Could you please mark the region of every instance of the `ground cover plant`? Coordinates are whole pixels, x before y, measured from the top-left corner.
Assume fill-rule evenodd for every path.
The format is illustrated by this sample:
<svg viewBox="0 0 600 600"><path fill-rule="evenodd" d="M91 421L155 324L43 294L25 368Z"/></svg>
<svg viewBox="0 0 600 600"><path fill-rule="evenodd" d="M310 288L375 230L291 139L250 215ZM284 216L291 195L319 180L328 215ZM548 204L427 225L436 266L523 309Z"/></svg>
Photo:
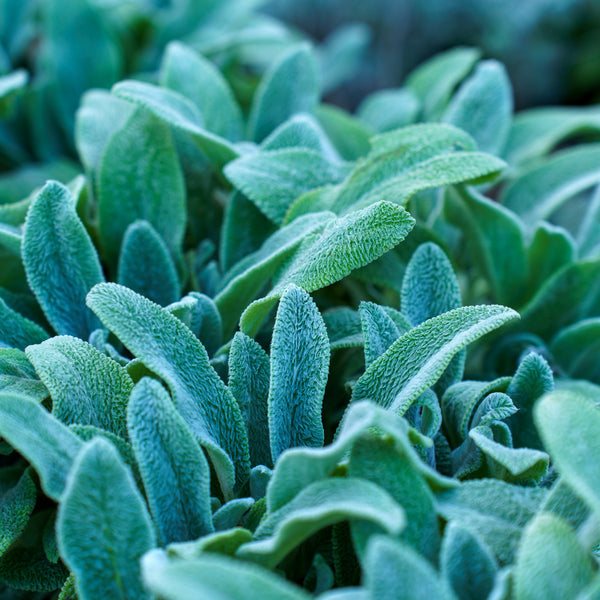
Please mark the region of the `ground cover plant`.
<svg viewBox="0 0 600 600"><path fill-rule="evenodd" d="M75 119L75 143L83 170L70 180L52 181L0 205L0 431L4 464L0 470L0 578L5 598L149 599L234 598L407 599L593 599L599 595L598 557L600 502L599 444L600 210L597 109L540 109L513 115L511 85L501 64L464 47L436 57L413 72L402 86L367 97L354 116L322 102L315 51L305 42L291 47L268 68L245 111L221 71L191 47L175 41L167 46L157 74L85 93Z"/></svg>

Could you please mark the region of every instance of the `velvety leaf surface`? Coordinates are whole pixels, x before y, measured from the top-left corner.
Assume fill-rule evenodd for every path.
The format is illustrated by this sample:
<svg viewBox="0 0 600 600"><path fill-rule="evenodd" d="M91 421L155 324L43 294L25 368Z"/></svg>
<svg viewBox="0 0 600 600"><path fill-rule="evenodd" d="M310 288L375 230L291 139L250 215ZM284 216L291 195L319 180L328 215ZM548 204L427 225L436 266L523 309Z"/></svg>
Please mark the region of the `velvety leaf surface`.
<svg viewBox="0 0 600 600"><path fill-rule="evenodd" d="M334 478L314 482L301 491L294 499L262 521L255 534L257 540L240 547L235 555L272 568L277 565L285 555L318 530L338 522L349 519L367 520L377 525L379 529L396 535L401 532L405 524L404 510L383 489L368 481L356 478Z"/></svg>
<svg viewBox="0 0 600 600"><path fill-rule="evenodd" d="M301 44L277 60L265 74L258 87L253 100L250 112L248 125L250 138L257 142L261 141L279 125L296 113L311 113L316 107L319 97L319 86L317 66L310 47L306 44Z"/></svg>
<svg viewBox="0 0 600 600"><path fill-rule="evenodd" d="M396 340L400 335L399 329L391 318L381 306L371 302L361 301L359 308L359 312L362 328L362 337L364 345L365 361L365 365L368 366L388 349Z"/></svg>
<svg viewBox="0 0 600 600"><path fill-rule="evenodd" d="M283 223L287 210L298 197L313 189L340 182L346 173L346 169L329 161L319 153L305 148L285 148L280 150L263 151L241 157L226 166L224 172L233 185L247 197L270 219L278 225Z"/></svg>
<svg viewBox="0 0 600 600"><path fill-rule="evenodd" d="M104 281L104 277L98 256L88 233L76 213L72 195L64 186L56 182L48 182L37 195L29 209L24 229L22 250L24 266L29 284L50 323L57 332L86 339L92 331L101 326L98 319L85 305L85 295L97 283Z"/></svg>
<svg viewBox="0 0 600 600"><path fill-rule="evenodd" d="M305 291L291 284L282 295L276 317L271 344L270 371L270 383L268 401L269 426L272 458L274 462L285 449L298 446L322 446L324 439L324 433L321 418L321 407L327 379L330 353L329 342L324 322L315 304Z"/></svg>
<svg viewBox="0 0 600 600"><path fill-rule="evenodd" d="M591 558L578 541L574 533L564 521L550 514L541 514L529 525L523 535L514 570L514 587L516 600L535 600L539 599L562 600L569 598L579 598L578 594L591 582L595 572Z"/></svg>
<svg viewBox="0 0 600 600"><path fill-rule="evenodd" d="M600 382L600 317L582 320L560 330L558 334L551 340L550 349L553 356L565 373L574 378L584 378L597 383Z"/></svg>
<svg viewBox="0 0 600 600"><path fill-rule="evenodd" d="M129 225L124 233L119 258L117 279L119 283L163 306L170 304L178 300L180 296L181 288L175 264L167 246L163 239L148 221L140 220Z"/></svg>
<svg viewBox="0 0 600 600"><path fill-rule="evenodd" d="M208 464L200 447L176 409L166 391L160 383L150 378L144 378L134 387L127 409L128 431L140 470L151 513L162 543L180 542L195 539L213 531L210 502L210 474Z"/></svg>
<svg viewBox="0 0 600 600"><path fill-rule="evenodd" d="M177 409L196 438L207 450L212 460L225 496L231 495L234 485L239 488L248 477L250 465L246 435L240 410L234 398L211 366L205 349L188 328L175 317L162 308L132 291L116 284L104 284L95 288L88 296L88 303L106 324L144 364L167 383ZM172 340L177 340L177 345L172 345Z"/></svg>
<svg viewBox="0 0 600 600"><path fill-rule="evenodd" d="M77 593L81 600L92 600L106 595L123 600L147 599L151 597L142 584L139 562L143 554L155 545L154 532L142 498L136 487L132 477L112 445L106 441L97 439L87 443L74 463L59 509L57 523L58 542L61 556L74 574Z"/></svg>
<svg viewBox="0 0 600 600"><path fill-rule="evenodd" d="M508 308L497 306L462 307L431 319L410 331L400 338L377 360L368 368L358 381L353 391L352 400L371 399L386 408L403 413L418 396L438 379L448 365L455 354L471 342L505 323L518 317L517 313Z"/></svg>
<svg viewBox="0 0 600 600"><path fill-rule="evenodd" d="M371 94L362 102L357 111L357 116L376 132L380 133L393 130L413 123L416 119L420 110L420 103L415 93L405 88L379 90Z"/></svg>
<svg viewBox="0 0 600 600"><path fill-rule="evenodd" d="M53 401L52 408L53 415L66 424L91 425L105 429L119 436L126 437L125 411L134 384L124 368L80 339L67 336L57 336L39 345L28 347L26 353L40 377L50 392Z"/></svg>
<svg viewBox="0 0 600 600"><path fill-rule="evenodd" d="M116 262L123 238L128 227L138 219L147 220L161 236L173 254L177 254L180 250L186 223L185 184L174 143L168 126L146 109L140 107L130 117L123 128L114 133L107 144L99 168L98 179L99 201L98 208L99 228L103 250L109 261Z"/></svg>
<svg viewBox="0 0 600 600"><path fill-rule="evenodd" d="M162 86L175 91L192 101L199 109L208 130L230 141L238 141L242 136L242 114L229 85L217 67L189 46L176 41L168 45L163 56L160 73L160 82Z"/></svg>
<svg viewBox="0 0 600 600"><path fill-rule="evenodd" d="M404 209L389 202L379 202L371 206L328 222L322 233L313 235L304 240L293 257L278 274L273 291L266 297L251 304L243 313L240 322L240 329L250 335L257 329L265 315L276 302L287 285L293 283L307 291L311 292L336 282L349 274L355 269L371 262L395 246L406 237L414 224L414 220Z"/></svg>
<svg viewBox="0 0 600 600"><path fill-rule="evenodd" d="M269 357L259 344L241 332L237 332L234 336L229 355L229 379L228 386L239 405L247 431L251 462L252 466L259 465L272 466L268 414L268 400L270 380L270 366Z"/></svg>
<svg viewBox="0 0 600 600"><path fill-rule="evenodd" d="M40 343L49 337L43 328L14 310L0 297L0 344L4 347L10 347L21 350L24 350L28 345Z"/></svg>
<svg viewBox="0 0 600 600"><path fill-rule="evenodd" d="M365 571L365 586L371 593L371 597L383 600L427 600L434 598L441 600L457 600L447 581L436 572L433 566L408 545L385 536L374 536L369 543L364 567Z"/></svg>
<svg viewBox="0 0 600 600"><path fill-rule="evenodd" d="M160 550L154 550L143 557L142 567L145 583L152 592L167 600L196 600L200 597L227 600L235 600L242 598L268 600L307 600L311 597L301 589L285 581L281 578L260 567L221 556L205 554L192 560L168 560Z"/></svg>
<svg viewBox="0 0 600 600"><path fill-rule="evenodd" d="M25 528L35 507L37 498L37 489L33 479L31 469L26 469L16 485L9 489L0 499L0 555L2 555L19 537Z"/></svg>
<svg viewBox="0 0 600 600"><path fill-rule="evenodd" d="M1 393L0 398L0 433L4 439L22 454L32 464L39 476L43 490L51 498L58 501L62 495L68 473L75 458L83 445L79 438L37 403L27 397Z"/></svg>

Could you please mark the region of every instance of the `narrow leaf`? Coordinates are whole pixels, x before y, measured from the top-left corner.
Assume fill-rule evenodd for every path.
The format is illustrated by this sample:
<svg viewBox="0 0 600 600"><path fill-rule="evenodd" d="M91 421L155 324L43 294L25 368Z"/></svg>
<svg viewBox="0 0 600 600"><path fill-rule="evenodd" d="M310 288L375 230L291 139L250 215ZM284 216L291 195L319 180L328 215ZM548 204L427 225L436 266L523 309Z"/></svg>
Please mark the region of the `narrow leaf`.
<svg viewBox="0 0 600 600"><path fill-rule="evenodd" d="M330 353L325 325L315 304L306 292L292 284L282 295L275 322L271 344L270 382L268 404L271 454L274 461L288 448L299 446L321 446L325 440L321 416L321 407L327 379Z"/></svg>
<svg viewBox="0 0 600 600"><path fill-rule="evenodd" d="M149 378L143 378L133 389L127 410L128 431L140 470L151 513L162 543L180 542L192 540L213 531L210 501L210 474L208 465L203 453L188 427L177 412L166 391L160 383Z"/></svg>

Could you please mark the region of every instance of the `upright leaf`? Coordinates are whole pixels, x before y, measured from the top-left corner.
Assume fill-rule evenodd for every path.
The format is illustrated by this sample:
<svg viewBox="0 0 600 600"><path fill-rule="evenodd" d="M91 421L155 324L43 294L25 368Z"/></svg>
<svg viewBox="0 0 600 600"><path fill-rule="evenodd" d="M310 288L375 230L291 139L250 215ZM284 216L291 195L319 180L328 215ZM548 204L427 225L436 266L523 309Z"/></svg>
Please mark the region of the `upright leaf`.
<svg viewBox="0 0 600 600"><path fill-rule="evenodd" d="M263 77L254 97L249 118L249 137L255 141L260 142L280 124L296 113L311 113L316 107L319 97L319 86L317 66L310 47L306 44L301 44L275 62Z"/></svg>
<svg viewBox="0 0 600 600"><path fill-rule="evenodd" d="M270 382L268 403L271 455L275 461L284 450L297 446L321 446L325 440L321 416L321 407L327 379L330 353L329 342L324 322L315 304L305 291L291 284L282 295L275 323L271 344Z"/></svg>
<svg viewBox="0 0 600 600"><path fill-rule="evenodd" d="M270 368L269 357L259 344L241 332L237 332L233 339L229 355L229 380L228 387L238 403L246 426L251 462L253 466L259 465L272 466L273 462L271 455L268 414L268 401L270 377Z"/></svg>
<svg viewBox="0 0 600 600"><path fill-rule="evenodd" d="M83 445L79 438L64 425L49 414L44 408L34 401L24 396L0 394L0 433L4 439L22 454L32 464L39 476L43 490L51 498L57 501L61 498L69 471L75 458Z"/></svg>
<svg viewBox="0 0 600 600"><path fill-rule="evenodd" d="M240 410L234 398L211 366L205 349L189 329L174 316L164 309L132 291L113 283L96 286L88 296L87 302L106 324L144 364L149 369L161 377L167 383L178 411L196 438L207 450L211 458L224 494L230 497L233 487L239 488L247 479L249 472L249 460L247 439Z"/></svg>
<svg viewBox="0 0 600 600"><path fill-rule="evenodd" d="M209 61L190 47L176 41L168 45L163 56L160 73L160 81L161 85L177 92L191 100L199 109L208 130L231 141L238 141L242 136L242 116L241 111L227 82L219 70Z"/></svg>
<svg viewBox="0 0 600 600"><path fill-rule="evenodd" d="M176 256L180 253L186 224L185 184L176 149L168 126L146 109L138 108L127 121L123 128L113 134L107 144L99 167L98 178L98 209L99 229L104 253L111 263L116 263L123 237L130 224L139 219L147 220L163 238L170 251Z"/></svg>
<svg viewBox="0 0 600 600"><path fill-rule="evenodd" d="M145 220L138 220L130 224L124 233L119 257L117 278L119 283L163 306L173 303L179 299L181 286L174 261L165 242L150 223Z"/></svg>
<svg viewBox="0 0 600 600"><path fill-rule="evenodd" d="M116 599L139 600L152 598L141 582L140 563L141 556L156 544L150 519L141 496L130 473L111 444L103 439L96 439L87 443L75 462L59 507L57 522L57 536L60 553L75 577L75 587L81 600L89 600L108 596Z"/></svg>
<svg viewBox="0 0 600 600"><path fill-rule="evenodd" d="M475 139L479 150L496 155L500 155L504 147L509 131L512 118L513 105L511 84L503 64L493 60L478 62L472 75L464 81L446 108L442 120L463 129Z"/></svg>
<svg viewBox="0 0 600 600"><path fill-rule="evenodd" d="M85 228L76 213L72 195L64 186L56 182L49 182L40 191L30 206L24 228L22 251L23 261L29 284L49 322L58 333L87 339L92 331L100 327L99 321L85 305L85 296L94 284L104 281L104 277L97 253Z"/></svg>
<svg viewBox="0 0 600 600"><path fill-rule="evenodd" d="M359 379L353 391L352 400L372 399L382 406L402 414L421 393L436 382L457 352L485 334L518 317L517 313L508 308L499 306L474 306L459 308L429 320L400 337L382 356L373 363Z"/></svg>
<svg viewBox="0 0 600 600"><path fill-rule="evenodd" d="M68 336L57 336L41 344L27 348L27 355L39 376L49 390L53 400L52 411L55 416L66 424L91 425L105 429L119 436L126 437L125 411L133 383L125 369L84 341Z"/></svg>
<svg viewBox="0 0 600 600"><path fill-rule="evenodd" d="M162 543L181 542L195 539L213 531L210 501L210 474L207 462L201 449L160 383L150 378L143 378L133 389L127 410L128 431L140 470L151 513Z"/></svg>
<svg viewBox="0 0 600 600"><path fill-rule="evenodd" d="M31 468L27 468L17 483L1 496L0 501L0 555L2 555L20 536L24 530L36 505L37 495L37 489L32 476Z"/></svg>
<svg viewBox="0 0 600 600"><path fill-rule="evenodd" d="M387 350L396 340L400 336L400 332L393 320L386 312L383 307L373 303L362 301L359 306L359 311L362 328L362 336L364 345L365 363L367 367Z"/></svg>

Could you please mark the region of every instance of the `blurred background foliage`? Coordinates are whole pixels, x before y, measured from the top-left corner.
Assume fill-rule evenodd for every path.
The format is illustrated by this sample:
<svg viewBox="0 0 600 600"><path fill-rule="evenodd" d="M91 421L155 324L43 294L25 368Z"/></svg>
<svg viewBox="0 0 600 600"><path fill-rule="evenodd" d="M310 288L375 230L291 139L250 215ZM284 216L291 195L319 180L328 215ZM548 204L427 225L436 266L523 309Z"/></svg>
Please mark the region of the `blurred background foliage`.
<svg viewBox="0 0 600 600"><path fill-rule="evenodd" d="M243 110L247 110L259 80L268 65L299 40L307 37L315 42L326 100L353 111L372 90L400 86L406 74L415 66L440 51L459 45L479 47L483 56L504 62L514 87L516 108L552 104L587 104L599 101L600 51L596 36L600 22L600 3L595 0L373 0L157 0L0 0L0 201L22 197L49 178L68 180L79 170L73 137L75 114L83 93L90 88L106 88L128 76L152 81L167 42L176 39L184 41L214 62L228 79Z"/></svg>

